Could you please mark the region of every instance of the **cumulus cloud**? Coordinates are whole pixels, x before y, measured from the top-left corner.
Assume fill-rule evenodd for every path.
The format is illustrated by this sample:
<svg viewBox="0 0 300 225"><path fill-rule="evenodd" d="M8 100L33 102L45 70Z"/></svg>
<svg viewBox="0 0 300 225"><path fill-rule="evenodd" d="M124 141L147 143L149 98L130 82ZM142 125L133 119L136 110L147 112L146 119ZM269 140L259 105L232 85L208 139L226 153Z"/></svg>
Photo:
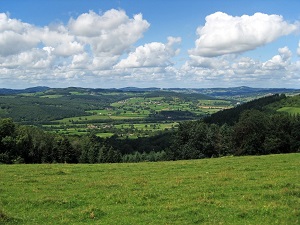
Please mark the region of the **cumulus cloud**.
<svg viewBox="0 0 300 225"><path fill-rule="evenodd" d="M297 24L287 23L281 16L258 13L251 16L234 17L220 12L209 15L204 26L197 29L199 37L195 43L195 48L188 51L188 60L178 56L181 38L175 37L169 37L165 43L155 41L134 47L138 40L143 37L150 25L140 14L129 17L125 11L112 9L100 14L91 11L70 19L66 24L53 24L41 27L26 23L20 20L11 18L8 14L0 13L0 85L15 87L36 85L61 86L72 85L76 86L109 87L120 87L130 85L168 87L177 82L176 86L201 86L229 86L242 85L257 86L261 80L273 81L279 85L289 80L294 84L300 81L300 61L295 61L289 48L285 47L279 49L277 54L264 61L255 60L249 57L243 57L238 54L230 54L246 51L271 42L284 35L292 34L297 28ZM300 41L296 53L300 56Z"/></svg>
<svg viewBox="0 0 300 225"><path fill-rule="evenodd" d="M71 68L83 69L85 68L87 67L85 66L90 64L90 59L89 55L85 52L84 53L78 54L73 55L72 59Z"/></svg>
<svg viewBox="0 0 300 225"><path fill-rule="evenodd" d="M131 19L126 15L125 11L112 9L102 14L98 14L92 11L80 15L76 18L71 18L67 24L52 24L48 26L40 27L29 24L16 19L10 18L8 14L0 13L0 74L1 78L5 77L8 72L19 79L27 79L34 82L43 78L47 80L56 79L63 77L67 79L74 77L90 74L99 74L99 71L111 69L120 59L121 55L126 54L132 47L135 42L141 38L150 25L140 14L134 15ZM31 76L23 75L25 74L31 74Z"/></svg>
<svg viewBox="0 0 300 225"><path fill-rule="evenodd" d="M214 57L190 56L190 60L185 63L176 73L179 80L183 82L189 82L189 86L199 82L202 86L224 86L226 87L231 86L248 85L246 86L276 87L280 87L288 85L294 87L300 79L299 70L300 72L300 61L292 61L292 53L288 47L278 48L278 54L265 61L255 60L249 57L243 57L232 55L226 55Z"/></svg>
<svg viewBox="0 0 300 225"><path fill-rule="evenodd" d="M139 39L142 37L144 32L148 29L150 25L147 21L143 19L141 14L137 14L133 18L129 18L124 11L112 9L100 15L92 11L82 14L75 19L71 18L66 26L61 24L54 26L37 27L23 22L19 20L9 18L8 14L0 13L0 55L7 56L20 53L40 46L51 47L51 54L61 57L67 57L83 53L86 49L90 49L95 57L113 57L122 55L127 50Z"/></svg>
<svg viewBox="0 0 300 225"><path fill-rule="evenodd" d="M232 63L231 68L234 74L243 75L255 74L261 67L261 62L257 61L254 60L248 57L242 57L242 58Z"/></svg>
<svg viewBox="0 0 300 225"><path fill-rule="evenodd" d="M143 33L149 28L150 24L145 20L143 18L141 14L136 14L133 18L129 18L124 11L112 9L106 12L102 15L100 15L92 11L81 15L75 19L70 19L68 26L71 33L77 36L79 40L86 44L90 45L92 50L95 55L103 55L107 56L114 55L121 55L126 50L134 43L143 36Z"/></svg>
<svg viewBox="0 0 300 225"><path fill-rule="evenodd" d="M190 60L191 61L187 62L190 66L197 67L213 69L214 68L219 68L228 66L228 63L227 58L229 57L216 57L212 58L199 56L192 55L190 56Z"/></svg>
<svg viewBox="0 0 300 225"><path fill-rule="evenodd" d="M116 66L116 68L124 68L145 67L159 67L163 66L164 67L168 66L172 64L170 60L179 53L179 49L173 47L175 46L175 45L180 43L181 42L181 38L168 37L168 43L164 44L163 43L155 42L149 43L142 46L137 47L134 52L131 52L127 58L120 61Z"/></svg>
<svg viewBox="0 0 300 225"><path fill-rule="evenodd" d="M3 56L7 56L19 53L23 51L25 51L32 48L37 45L40 41L38 38L31 35L30 32L33 28L33 26L15 19L11 19L4 13L0 13L0 55Z"/></svg>
<svg viewBox="0 0 300 225"><path fill-rule="evenodd" d="M53 50L52 52L54 55L66 57L83 51L84 46L77 41L75 36L69 34L67 30L62 26L58 27L55 29L51 29L47 26L43 28L34 26L23 22L18 20L9 18L7 14L1 13L0 16L0 56L10 56L16 54L21 54L21 53L39 48L39 46L51 47Z"/></svg>
<svg viewBox="0 0 300 225"><path fill-rule="evenodd" d="M287 69L286 68L289 64L290 66L290 61L292 54L292 52L287 48L289 47L285 47L283 48L279 48L278 50L279 54L277 55L276 55L262 65L264 69L273 70Z"/></svg>
<svg viewBox="0 0 300 225"><path fill-rule="evenodd" d="M258 47L274 41L279 37L293 33L299 29L299 23L291 24L284 20L282 16L276 15L271 15L260 13L256 13L252 16L244 15L240 17L236 17L220 12L215 13L207 16L205 26L197 28L197 34L199 37L195 43L195 48L190 50L188 54L207 57L211 57L234 53L238 53L254 49Z"/></svg>

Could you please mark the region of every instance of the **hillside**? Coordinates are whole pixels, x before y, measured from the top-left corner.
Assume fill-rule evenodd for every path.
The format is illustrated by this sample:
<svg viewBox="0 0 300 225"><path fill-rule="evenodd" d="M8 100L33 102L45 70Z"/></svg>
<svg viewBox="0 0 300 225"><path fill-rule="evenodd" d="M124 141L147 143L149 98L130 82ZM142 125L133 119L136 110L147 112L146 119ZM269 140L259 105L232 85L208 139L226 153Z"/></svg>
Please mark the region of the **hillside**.
<svg viewBox="0 0 300 225"><path fill-rule="evenodd" d="M291 114L295 115L299 114L300 104L300 95L296 95L287 97L287 96L283 94L279 95L280 94L271 95L257 99L248 102L237 106L233 108L220 111L213 114L205 118L204 121L208 123L224 124L226 123L232 125L237 122L241 114L246 110L255 109L260 111L264 111L266 113L284 112L288 112Z"/></svg>
<svg viewBox="0 0 300 225"><path fill-rule="evenodd" d="M229 157L214 159L168 162L128 164L77 165L59 164L29 165L1 165L0 219L0 224L54 224L85 224L212 224L299 224L299 170L300 154L293 154L246 157Z"/></svg>
<svg viewBox="0 0 300 225"><path fill-rule="evenodd" d="M23 89L14 89L0 88L0 95L9 95L13 94L30 93L43 92L48 90L51 88L43 86L37 86L39 87L34 87Z"/></svg>
<svg viewBox="0 0 300 225"><path fill-rule="evenodd" d="M275 95L272 95L253 100L230 109L220 111L213 114L205 118L204 121L208 123L224 124L226 123L230 125L232 125L237 122L241 114L246 110L254 109L259 110L266 110L267 108L271 109L271 108L267 106L271 104L277 104L279 108L283 103L281 103L281 100L286 99L286 95L273 94Z"/></svg>

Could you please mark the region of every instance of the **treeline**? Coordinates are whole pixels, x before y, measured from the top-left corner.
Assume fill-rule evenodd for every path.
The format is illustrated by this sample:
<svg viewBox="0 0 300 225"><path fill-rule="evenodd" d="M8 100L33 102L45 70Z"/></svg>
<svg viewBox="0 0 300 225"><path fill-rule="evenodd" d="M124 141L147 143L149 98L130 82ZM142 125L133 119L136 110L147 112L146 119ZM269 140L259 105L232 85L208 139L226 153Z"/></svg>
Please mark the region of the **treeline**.
<svg viewBox="0 0 300 225"><path fill-rule="evenodd" d="M173 140L173 144L170 149L171 155L173 160L184 159L192 159L212 157L217 157L229 155L257 155L272 154L296 152L300 152L300 116L292 116L282 113L269 114L255 109L244 111L240 116L238 122L231 126L226 124L220 125L206 123L202 121L181 123Z"/></svg>
<svg viewBox="0 0 300 225"><path fill-rule="evenodd" d="M42 130L36 127L30 126L19 125L13 122L12 119L0 119L0 163L4 163L8 164L15 163L109 163L128 162L151 161L158 161L167 160L164 150L169 143L168 141L169 135L163 134L156 137L136 139L126 139L122 140L118 139L114 136L108 139L101 138L92 133L82 136L67 136L49 133Z"/></svg>
<svg viewBox="0 0 300 225"><path fill-rule="evenodd" d="M35 127L17 125L10 119L2 119L0 122L0 163L107 163L130 162L171 160L194 159L216 157L231 155L255 155L285 153L296 152L300 152L300 116L290 116L286 114L266 114L257 110L246 110L241 116L238 122L233 127L226 124L220 125L206 123L202 121L190 122L181 123L177 131L172 133L163 133L154 137L149 138L127 139L120 139L116 136L106 139L100 138L93 134L86 135L80 137L64 136L56 134L47 133Z"/></svg>

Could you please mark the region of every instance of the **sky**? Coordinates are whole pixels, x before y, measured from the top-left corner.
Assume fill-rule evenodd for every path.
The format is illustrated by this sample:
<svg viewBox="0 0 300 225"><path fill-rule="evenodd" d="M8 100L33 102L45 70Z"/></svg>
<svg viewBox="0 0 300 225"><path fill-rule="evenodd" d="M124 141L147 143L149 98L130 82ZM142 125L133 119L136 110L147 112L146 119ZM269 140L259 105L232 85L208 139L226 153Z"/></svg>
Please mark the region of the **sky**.
<svg viewBox="0 0 300 225"><path fill-rule="evenodd" d="M24 88L36 86L61 87L115 88L128 87L195 88L232 87L240 86L278 88L300 88L300 0L294 0L209 0L58 0L45 1L37 0L0 0L0 88Z"/></svg>

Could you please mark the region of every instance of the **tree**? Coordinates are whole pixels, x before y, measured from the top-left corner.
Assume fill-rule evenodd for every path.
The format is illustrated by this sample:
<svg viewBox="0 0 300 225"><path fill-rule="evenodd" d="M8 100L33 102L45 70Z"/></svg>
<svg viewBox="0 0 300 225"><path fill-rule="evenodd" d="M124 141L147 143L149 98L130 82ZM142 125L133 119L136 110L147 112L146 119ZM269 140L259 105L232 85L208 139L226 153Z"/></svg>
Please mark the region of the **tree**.
<svg viewBox="0 0 300 225"><path fill-rule="evenodd" d="M190 121L186 122L180 124L178 129L175 135L173 144L167 153L169 159L177 160L178 159L194 159L206 157L211 157L216 152L212 143L213 142L213 138L209 136L209 128L208 124L207 124L202 121L198 121L194 122Z"/></svg>
<svg viewBox="0 0 300 225"><path fill-rule="evenodd" d="M263 144L267 133L269 123L268 118L263 112L256 110L247 110L242 113L240 118L237 124L233 128L233 145L235 149L235 155L246 155L263 154L264 152Z"/></svg>
<svg viewBox="0 0 300 225"><path fill-rule="evenodd" d="M9 118L4 118L6 119L0 119L0 139L7 136L13 136L13 135L15 131L16 126L13 121L13 120Z"/></svg>
<svg viewBox="0 0 300 225"><path fill-rule="evenodd" d="M13 159L17 157L16 149L15 132L16 125L13 123L12 119L0 119L0 162L7 163L13 162L12 161Z"/></svg>
<svg viewBox="0 0 300 225"><path fill-rule="evenodd" d="M292 124L291 127L291 152L300 152L300 115L297 115L294 119Z"/></svg>
<svg viewBox="0 0 300 225"><path fill-rule="evenodd" d="M66 137L59 137L56 143L57 147L57 152L58 158L57 156L58 162L63 163L77 163L77 157L75 153L75 151L72 146L68 138Z"/></svg>
<svg viewBox="0 0 300 225"><path fill-rule="evenodd" d="M220 147L218 155L220 156L224 156L233 154L232 136L232 127L226 124L223 124L220 128L220 139L221 137L220 143Z"/></svg>
<svg viewBox="0 0 300 225"><path fill-rule="evenodd" d="M292 126L292 122L291 118L292 117L287 114L279 113L273 115L272 116L271 114L268 127L268 131L266 135L266 138L264 142L265 154L276 153L286 153L290 152L290 142Z"/></svg>

